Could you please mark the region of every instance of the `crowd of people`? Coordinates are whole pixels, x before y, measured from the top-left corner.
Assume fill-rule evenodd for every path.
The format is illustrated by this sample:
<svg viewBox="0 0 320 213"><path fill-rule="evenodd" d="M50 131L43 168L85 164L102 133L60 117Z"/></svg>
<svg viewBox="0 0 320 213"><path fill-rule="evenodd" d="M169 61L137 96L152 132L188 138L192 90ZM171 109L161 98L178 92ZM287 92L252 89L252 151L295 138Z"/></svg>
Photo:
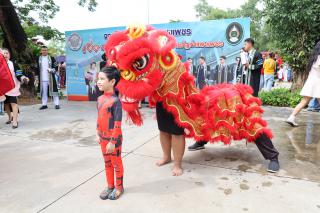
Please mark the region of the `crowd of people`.
<svg viewBox="0 0 320 213"><path fill-rule="evenodd" d="M206 58L203 56L199 57L198 62L198 66L195 66L192 58L188 58L187 61L189 63L189 67L190 74L194 75L196 79L196 85L201 89L206 85L212 85L224 83L229 83L233 84L240 83L244 83L248 84L249 76L253 74L248 74L249 62L250 58L248 50L241 48L239 56L235 57L235 62L230 64L225 63L227 59L225 55L220 56L219 60L216 66L212 69L206 62ZM290 67L287 63L283 63L282 59L278 53L268 52L263 52L259 55L259 59L262 65L259 83L259 90L270 91L274 87L276 79L280 82L288 82L292 81L292 72ZM256 82L259 79L254 78ZM258 55L254 56L258 58ZM254 75L259 75L255 73Z"/></svg>
<svg viewBox="0 0 320 213"><path fill-rule="evenodd" d="M38 95L41 97L42 105L39 109L42 110L47 109L48 97L52 97L55 105L55 109L60 109L59 100L59 87L61 84L61 79L58 78L59 71L65 72L65 63L58 64L54 58L48 54L48 48L45 46L41 46L41 55L37 59L36 63L37 65L35 71L35 81L34 83L37 90ZM8 121L7 119L6 124L12 124L12 128L14 129L18 128L18 116L20 112L18 105L18 98L21 94L20 89L20 84L29 84L29 78L25 76L25 73L17 64L10 60L10 53L7 48L0 49L0 54L5 58L7 65L10 70L12 74L15 86L14 88L3 95L0 99L0 111L1 115L5 111L8 116Z"/></svg>

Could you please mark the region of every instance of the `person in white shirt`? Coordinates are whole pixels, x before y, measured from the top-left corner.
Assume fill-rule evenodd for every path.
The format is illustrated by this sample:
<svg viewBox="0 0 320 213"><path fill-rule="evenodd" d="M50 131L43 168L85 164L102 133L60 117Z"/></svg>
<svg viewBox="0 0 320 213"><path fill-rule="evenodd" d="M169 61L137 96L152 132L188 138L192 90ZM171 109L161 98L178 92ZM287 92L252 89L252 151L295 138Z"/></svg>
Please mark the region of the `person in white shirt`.
<svg viewBox="0 0 320 213"><path fill-rule="evenodd" d="M247 71L249 64L249 58L248 51L247 53L243 47L240 51L240 59L242 66L241 74L240 79L240 83L244 83L246 80Z"/></svg>
<svg viewBox="0 0 320 213"><path fill-rule="evenodd" d="M41 57L40 55L37 61L36 80L36 84L38 84L38 94L40 94L42 101L42 105L39 110L42 110L47 109L48 96L52 96L54 101L55 107L55 109L60 109L58 91L58 84L54 74L57 72L58 67L55 59L49 55L48 54L48 49L46 46L42 46L41 51Z"/></svg>

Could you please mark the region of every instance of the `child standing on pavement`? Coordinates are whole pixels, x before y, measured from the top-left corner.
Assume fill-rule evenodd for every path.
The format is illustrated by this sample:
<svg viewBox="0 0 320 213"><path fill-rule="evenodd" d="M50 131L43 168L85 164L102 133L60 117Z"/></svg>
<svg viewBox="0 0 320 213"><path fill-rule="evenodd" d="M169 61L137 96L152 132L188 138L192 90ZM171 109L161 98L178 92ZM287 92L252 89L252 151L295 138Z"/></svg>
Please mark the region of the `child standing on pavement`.
<svg viewBox="0 0 320 213"><path fill-rule="evenodd" d="M98 109L97 130L98 138L104 159L107 184L107 188L100 193L100 198L104 200L106 199L115 200L119 198L124 193L123 184L123 167L121 155L122 141L121 120L122 122L122 108L121 103L118 97L115 93L115 88L120 79L120 72L114 67L105 67L99 72L97 84L99 90L105 93L98 98ZM114 181L114 172L116 177L116 181Z"/></svg>

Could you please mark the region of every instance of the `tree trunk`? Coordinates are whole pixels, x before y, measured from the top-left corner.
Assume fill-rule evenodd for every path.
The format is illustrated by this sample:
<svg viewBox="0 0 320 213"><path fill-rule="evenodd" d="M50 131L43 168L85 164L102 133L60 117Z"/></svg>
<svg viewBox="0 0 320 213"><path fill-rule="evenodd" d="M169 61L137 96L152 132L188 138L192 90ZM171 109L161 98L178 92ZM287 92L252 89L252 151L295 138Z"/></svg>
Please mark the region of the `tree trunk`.
<svg viewBox="0 0 320 213"><path fill-rule="evenodd" d="M32 54L28 48L28 41L26 33L22 27L18 16L11 1L9 0L0 0L0 25L3 32L3 47L6 47L10 51L13 61L18 62L24 70L26 75L31 79L28 85L22 85L21 89L22 96L27 97L34 97L34 88L33 84L34 80L33 74L31 68L34 62Z"/></svg>
<svg viewBox="0 0 320 213"><path fill-rule="evenodd" d="M291 87L292 92L293 91L296 91L302 89L302 88L304 84L307 79L309 73L305 71L305 72L294 71L293 74L293 83Z"/></svg>
<svg viewBox="0 0 320 213"><path fill-rule="evenodd" d="M30 52L27 48L27 43L28 41L27 36L22 27L18 16L15 10L13 5L10 0L0 0L0 25L2 30L4 34L4 44L11 52L12 57L20 62L28 63L32 63L32 56Z"/></svg>

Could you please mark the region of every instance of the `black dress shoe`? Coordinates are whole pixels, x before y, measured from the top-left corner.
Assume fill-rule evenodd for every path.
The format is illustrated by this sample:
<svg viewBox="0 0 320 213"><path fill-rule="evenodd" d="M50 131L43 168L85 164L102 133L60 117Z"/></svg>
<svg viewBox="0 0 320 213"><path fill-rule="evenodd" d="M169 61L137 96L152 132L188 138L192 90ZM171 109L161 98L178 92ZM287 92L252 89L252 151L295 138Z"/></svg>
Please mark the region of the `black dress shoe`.
<svg viewBox="0 0 320 213"><path fill-rule="evenodd" d="M190 151L193 151L205 149L205 144L201 142L197 142L192 145L188 147L189 152Z"/></svg>
<svg viewBox="0 0 320 213"><path fill-rule="evenodd" d="M267 171L271 173L275 173L279 171L280 167L278 159L274 159L276 160L271 160L268 166L268 167Z"/></svg>
<svg viewBox="0 0 320 213"><path fill-rule="evenodd" d="M61 106L57 105L56 104L55 109L60 109L60 107Z"/></svg>
<svg viewBox="0 0 320 213"><path fill-rule="evenodd" d="M44 105L40 107L39 110L43 110L48 108L47 105Z"/></svg>

